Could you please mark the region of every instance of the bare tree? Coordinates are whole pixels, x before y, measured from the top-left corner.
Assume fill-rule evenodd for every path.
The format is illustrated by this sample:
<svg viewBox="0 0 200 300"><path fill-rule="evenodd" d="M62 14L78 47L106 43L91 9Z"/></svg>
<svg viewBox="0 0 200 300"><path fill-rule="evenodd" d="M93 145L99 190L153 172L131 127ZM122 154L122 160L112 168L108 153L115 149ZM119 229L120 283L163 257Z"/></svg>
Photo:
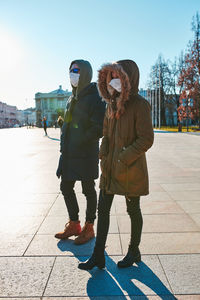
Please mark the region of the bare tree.
<svg viewBox="0 0 200 300"><path fill-rule="evenodd" d="M168 84L169 82L168 93L168 105L171 111L171 114L173 114L173 119L172 124L174 120L174 111L176 111L176 115L178 127L180 128L180 122L178 110L180 104L179 101L180 94L181 94L183 89L183 85L178 86L178 82L180 75L182 72L184 68L184 54L182 50L178 58L176 56L173 62L170 61L169 64L169 79Z"/></svg>
<svg viewBox="0 0 200 300"><path fill-rule="evenodd" d="M200 16L198 12L197 12L192 21L192 30L194 34L194 39L189 42L187 50L184 59L184 67L181 72L178 81L178 85L182 87L181 95L180 97L180 101L185 98L193 98L193 105L191 109L191 113L190 115L192 119L198 118L199 126L200 128ZM179 110L184 117L184 110L187 109L183 107Z"/></svg>
<svg viewBox="0 0 200 300"><path fill-rule="evenodd" d="M162 125L166 125L166 116L165 114L167 106L168 101L168 97L167 96L169 92L170 80L170 76L169 61L165 61L161 54L158 58L155 63L151 68L151 72L149 78L148 84L148 88L151 90L153 102L152 107L154 119L153 121L154 125L159 123L158 122L159 115L159 111L160 109L161 119L161 123ZM160 97L160 103L159 100L159 95Z"/></svg>

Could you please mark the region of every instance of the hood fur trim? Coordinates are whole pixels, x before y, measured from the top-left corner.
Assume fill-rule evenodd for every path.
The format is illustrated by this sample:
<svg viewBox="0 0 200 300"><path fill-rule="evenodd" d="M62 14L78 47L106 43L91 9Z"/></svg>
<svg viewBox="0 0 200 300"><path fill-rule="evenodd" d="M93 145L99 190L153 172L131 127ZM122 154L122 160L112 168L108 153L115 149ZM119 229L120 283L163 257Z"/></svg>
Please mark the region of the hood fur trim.
<svg viewBox="0 0 200 300"><path fill-rule="evenodd" d="M100 94L105 100L108 104L108 113L109 117L113 118L115 117L118 119L124 113L125 109L125 103L129 100L130 90L131 92L131 87L128 75L127 74L123 69L121 65L117 63L113 63L111 64L107 64L103 65L101 69L99 70L98 79L98 89L100 93ZM121 92L117 98L116 103L116 111L113 111L112 104L113 101L110 93L108 92L112 90L112 87L109 86L109 82L110 82L112 78L111 73L114 71L117 75L121 82Z"/></svg>
<svg viewBox="0 0 200 300"><path fill-rule="evenodd" d="M111 74L114 70L118 76L118 77L121 81L121 92L119 98L120 99L123 101L127 101L129 97L130 90L131 88L128 75L126 73L123 69L122 66L116 63L111 63L113 64L104 64L100 70L97 72L99 72L98 77L98 88L101 96L102 96L108 103L111 96L108 90L108 85L111 80L112 79Z"/></svg>

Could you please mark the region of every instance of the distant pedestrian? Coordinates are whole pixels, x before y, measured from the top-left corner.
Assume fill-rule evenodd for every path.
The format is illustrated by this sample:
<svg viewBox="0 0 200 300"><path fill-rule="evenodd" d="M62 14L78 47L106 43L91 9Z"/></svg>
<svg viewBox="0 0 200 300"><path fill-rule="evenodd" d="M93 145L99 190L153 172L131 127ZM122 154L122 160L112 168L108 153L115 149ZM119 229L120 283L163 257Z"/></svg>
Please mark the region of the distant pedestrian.
<svg viewBox="0 0 200 300"><path fill-rule="evenodd" d="M143 220L140 208L140 196L149 194L148 178L148 174L145 153L153 144L153 131L151 117L151 111L149 103L138 94L139 76L139 70L135 62L131 60L123 60L115 63L104 65L99 72L98 85L100 93L107 103L107 108L104 121L103 136L99 156L101 160L101 168L102 172L100 182L100 193L98 207L98 215L97 234L95 247L92 256L87 262L78 264L80 269L89 270L96 266L100 268L105 268L105 259L104 252L109 226L110 211L113 200L115 194L125 196L127 211L130 217L131 223L131 237L127 255L122 260L118 262L118 267L123 268L131 266L135 262L139 262L141 258L139 247L142 230Z"/></svg>
<svg viewBox="0 0 200 300"><path fill-rule="evenodd" d="M57 120L57 123L60 128L62 128L64 121L64 120L60 115Z"/></svg>
<svg viewBox="0 0 200 300"><path fill-rule="evenodd" d="M45 133L46 137L47 135L47 120L45 116L43 119L43 126Z"/></svg>
<svg viewBox="0 0 200 300"><path fill-rule="evenodd" d="M94 179L98 179L98 163L99 139L102 135L103 122L105 110L105 104L99 96L96 83L91 83L92 75L92 69L90 63L84 60L76 60L71 63L69 71L72 88L72 95L67 104L67 108L64 119L64 123L62 127L61 144L61 154L57 173L58 179L61 175L61 189L67 208L69 216L69 221L65 226L64 231L57 233L54 237L61 239L65 239L71 236L78 236L74 241L76 245L85 243L94 237L94 222L96 215L97 198ZM79 207L76 195L74 189L75 181L81 181L82 187L82 191L85 196L87 201L87 205L85 221L85 224L81 230L79 218Z"/></svg>

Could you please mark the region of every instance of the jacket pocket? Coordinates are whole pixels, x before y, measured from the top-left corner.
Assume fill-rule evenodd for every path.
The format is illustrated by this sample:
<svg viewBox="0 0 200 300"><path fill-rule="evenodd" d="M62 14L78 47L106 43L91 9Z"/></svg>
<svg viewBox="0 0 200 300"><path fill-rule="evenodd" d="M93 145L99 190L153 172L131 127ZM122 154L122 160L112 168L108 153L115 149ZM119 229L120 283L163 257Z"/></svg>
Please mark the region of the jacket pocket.
<svg viewBox="0 0 200 300"><path fill-rule="evenodd" d="M143 166L143 159L140 158L138 159L128 167L127 182L128 180L128 189L131 190L133 186L137 186L141 185L141 187L144 183L144 180L145 174Z"/></svg>
<svg viewBox="0 0 200 300"><path fill-rule="evenodd" d="M124 192L126 192L128 187L128 166L124 164L124 163L119 160L117 160L115 164L114 171L114 177L117 183L118 184L123 188Z"/></svg>

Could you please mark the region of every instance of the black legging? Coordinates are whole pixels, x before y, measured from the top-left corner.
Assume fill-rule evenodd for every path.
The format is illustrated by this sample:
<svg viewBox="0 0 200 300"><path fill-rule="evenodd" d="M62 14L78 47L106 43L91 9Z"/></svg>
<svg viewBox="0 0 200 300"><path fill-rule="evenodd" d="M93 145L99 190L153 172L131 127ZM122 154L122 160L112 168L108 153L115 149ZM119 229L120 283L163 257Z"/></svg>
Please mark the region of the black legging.
<svg viewBox="0 0 200 300"><path fill-rule="evenodd" d="M76 181L67 181L62 179L61 182L60 186L65 202L69 215L70 220L75 221L79 220L79 207L78 203L74 189L74 186ZM91 222L89 223L94 223L96 216L97 197L95 187L95 183L93 179L90 180L82 181L81 180L83 194L86 196L87 203L86 214L86 221Z"/></svg>
<svg viewBox="0 0 200 300"><path fill-rule="evenodd" d="M99 250L100 251L104 251L108 232L109 228L110 216L110 211L114 196L115 195L109 194L105 194L101 189L99 197L98 210L98 217L97 230L96 243L95 248ZM131 238L129 246L130 249L134 251L138 251L138 247L140 243L143 223L143 220L140 208L140 198L139 196L137 197L132 197L126 198L127 211L130 217L131 221Z"/></svg>
<svg viewBox="0 0 200 300"><path fill-rule="evenodd" d="M48 127L44 126L44 130L46 135L47 135L47 128Z"/></svg>

